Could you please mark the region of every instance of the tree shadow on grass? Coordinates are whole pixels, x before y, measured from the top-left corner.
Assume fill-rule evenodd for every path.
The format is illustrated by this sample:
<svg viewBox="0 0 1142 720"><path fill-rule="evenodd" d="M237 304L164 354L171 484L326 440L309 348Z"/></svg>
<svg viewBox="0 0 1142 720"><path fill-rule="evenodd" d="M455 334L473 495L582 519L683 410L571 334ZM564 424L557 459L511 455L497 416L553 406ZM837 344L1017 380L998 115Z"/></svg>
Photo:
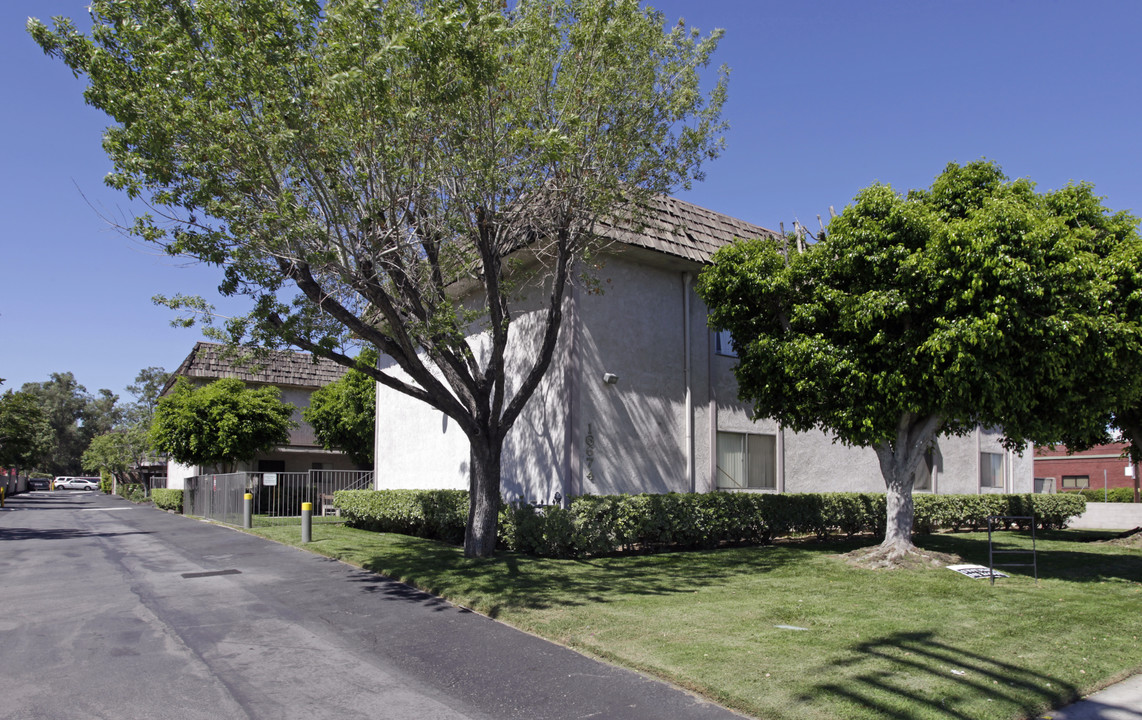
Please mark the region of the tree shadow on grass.
<svg viewBox="0 0 1142 720"><path fill-rule="evenodd" d="M1037 538L1036 559L1038 578L1080 582L1098 582L1113 578L1142 583L1142 552L1127 550L1090 551L1070 548L1085 547L1072 541L1066 549L1059 549L1054 541ZM989 548L986 536L981 537L950 534L938 534L916 538L916 543L927 549L958 554L968 562L987 566L989 562ZM997 569L1012 575L1033 577L1037 569L1029 567L1002 566L1006 563L1031 563L1031 555L997 554L995 560ZM1031 546L1030 532L1006 531L996 539L996 550L1029 550Z"/></svg>
<svg viewBox="0 0 1142 720"><path fill-rule="evenodd" d="M823 547L807 551L801 548L761 547L570 560L552 560L504 552L491 559L475 560L464 558L460 548L423 541L407 543L398 543L363 563L365 569L408 583L431 593L453 598L472 598L476 609L493 617L513 608L534 610L560 606L602 603L625 596L688 593L735 576L767 573L791 563L805 562L807 552L826 551Z"/></svg>
<svg viewBox="0 0 1142 720"><path fill-rule="evenodd" d="M969 638L958 646L935 641L931 632L892 634L854 645L852 658L821 669L820 674L827 679L799 698L803 702L819 706L823 698L863 708L862 716L908 720L917 717L946 718L950 720L975 720L980 714L979 705L994 702L995 716L1031 716L1046 707L1057 707L1078 698L1077 688L1056 677L1031 671L1023 667L972 652Z"/></svg>

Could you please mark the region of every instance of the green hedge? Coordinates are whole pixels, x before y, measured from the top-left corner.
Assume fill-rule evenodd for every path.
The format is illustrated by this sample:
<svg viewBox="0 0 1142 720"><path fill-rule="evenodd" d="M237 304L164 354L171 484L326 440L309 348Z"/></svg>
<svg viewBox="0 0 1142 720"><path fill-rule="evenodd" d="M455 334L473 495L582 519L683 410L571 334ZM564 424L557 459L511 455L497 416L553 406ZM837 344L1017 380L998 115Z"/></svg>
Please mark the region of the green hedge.
<svg viewBox="0 0 1142 720"><path fill-rule="evenodd" d="M810 535L822 539L835 534L882 533L886 521L885 494L857 493L763 494L764 493L715 493L584 496L573 498L567 508L552 506L538 507L523 503L506 504L500 512L499 541L508 550L545 557L583 557L618 553L711 548L736 544L761 545L777 537ZM467 513L466 491L399 490L335 492L334 503L350 526L376 531L407 534L455 543L462 542ZM985 528L988 515L1035 516L1039 528L1063 528L1070 518L1082 514L1086 500L1078 494L990 495L915 495L915 531L920 532Z"/></svg>
<svg viewBox="0 0 1142 720"><path fill-rule="evenodd" d="M183 513L183 490L179 489L154 488L151 492L152 499L156 507L163 510L172 510L179 513Z"/></svg>
<svg viewBox="0 0 1142 720"><path fill-rule="evenodd" d="M458 490L347 490L334 492L334 507L338 508L350 527L380 532L390 532L440 540L457 545L463 541L468 513L468 492Z"/></svg>
<svg viewBox="0 0 1142 720"><path fill-rule="evenodd" d="M1104 490L1100 489L1085 489L1078 491L1074 494L1080 494L1085 497L1087 502L1109 502L1132 503L1134 500L1134 493L1133 488L1114 488L1108 490L1104 500ZM1068 495L1076 491L1068 491Z"/></svg>

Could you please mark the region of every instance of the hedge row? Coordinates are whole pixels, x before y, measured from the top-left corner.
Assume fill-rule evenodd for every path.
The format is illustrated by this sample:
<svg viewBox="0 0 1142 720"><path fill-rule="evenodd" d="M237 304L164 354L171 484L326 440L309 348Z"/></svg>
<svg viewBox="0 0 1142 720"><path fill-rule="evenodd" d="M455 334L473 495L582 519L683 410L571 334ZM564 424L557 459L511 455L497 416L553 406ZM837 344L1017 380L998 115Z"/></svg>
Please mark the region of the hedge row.
<svg viewBox="0 0 1142 720"><path fill-rule="evenodd" d="M509 550L546 557L578 557L630 552L712 548L728 544L764 544L778 537L808 534L824 539L832 534L882 533L886 521L885 494L862 493L764 494L753 493L664 494L581 496L571 500L569 507L537 507L522 503L506 505L500 512L499 543ZM466 491L398 490L372 491L337 491L334 502L350 526L376 531L401 533L456 543L462 542L467 514ZM1082 514L1086 500L1077 494L1043 495L988 495L917 495L914 529L918 532L985 528L988 515L1035 516L1039 528L1063 528L1070 518ZM1016 522L1020 528L1030 523Z"/></svg>
<svg viewBox="0 0 1142 720"><path fill-rule="evenodd" d="M178 513L183 513L183 490L179 489L154 488L151 492L152 499L156 508L164 510L172 510Z"/></svg>
<svg viewBox="0 0 1142 720"><path fill-rule="evenodd" d="M1134 501L1134 493L1133 488L1114 488L1106 491L1104 500L1104 490L1100 489L1084 489L1077 492L1085 497L1087 502L1108 502L1131 503Z"/></svg>
<svg viewBox="0 0 1142 720"><path fill-rule="evenodd" d="M468 492L459 490L347 490L334 492L334 505L349 526L372 531L397 533L439 540L455 544L463 542L468 512Z"/></svg>

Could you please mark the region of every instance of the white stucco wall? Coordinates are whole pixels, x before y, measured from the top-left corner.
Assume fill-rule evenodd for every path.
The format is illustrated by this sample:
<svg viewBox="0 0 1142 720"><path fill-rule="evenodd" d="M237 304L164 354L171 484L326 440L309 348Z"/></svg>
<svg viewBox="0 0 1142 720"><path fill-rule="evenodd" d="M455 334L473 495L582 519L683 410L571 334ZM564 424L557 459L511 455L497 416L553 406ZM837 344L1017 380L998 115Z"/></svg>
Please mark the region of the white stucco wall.
<svg viewBox="0 0 1142 720"><path fill-rule="evenodd" d="M376 463L378 488L435 488L464 489L468 488L469 440L454 420L423 402L378 383L377 408ZM568 324L563 329L550 369L505 440L501 464L502 495L509 501L521 497L534 501L550 502L556 493L567 495L569 393L567 389L567 355L570 346ZM541 280L519 292L512 302L513 316L505 359L509 379L506 396L509 400L537 356L547 288ZM479 360L486 361L487 338L476 330L468 340ZM407 382L409 378L388 358L381 358L381 369Z"/></svg>
<svg viewBox="0 0 1142 720"><path fill-rule="evenodd" d="M704 308L691 287L697 266L643 250L611 255L593 274L598 293L581 286L571 289L565 303L565 323L552 368L505 443L502 467L504 497L550 502L556 492L565 495L714 490L716 430L770 434L776 436L778 492L851 491L884 492L884 485L875 452L834 443L824 432L793 433L766 419L752 421L749 407L738 400L732 370L736 359L714 354ZM378 385L377 462L379 487L422 488L467 488L468 442L455 423L427 405ZM979 431L960 437L939 438L933 491L941 493L1032 492L1033 483L1032 453L1016 454L1002 450L997 433ZM538 343L536 326L542 311L541 293L533 291L517 303L509 363L519 373ZM980 451L1005 453L1005 488L980 488ZM691 341L686 346L684 316L688 305ZM614 374L618 382L605 383L603 374ZM686 357L690 362L688 402Z"/></svg>
<svg viewBox="0 0 1142 720"><path fill-rule="evenodd" d="M178 463L172 460L168 460L167 465L167 488L181 490L185 489L185 482L187 478L200 474L198 466L189 466Z"/></svg>
<svg viewBox="0 0 1142 720"><path fill-rule="evenodd" d="M624 257L611 257L598 273L603 294L580 293L576 298L578 315L576 384L580 411L575 421L575 452L579 454L580 473L575 484L575 494L691 491L687 469L684 359L688 350L684 344L683 273L636 262ZM618 376L614 384L603 382L605 372ZM704 324L696 329L704 340Z"/></svg>

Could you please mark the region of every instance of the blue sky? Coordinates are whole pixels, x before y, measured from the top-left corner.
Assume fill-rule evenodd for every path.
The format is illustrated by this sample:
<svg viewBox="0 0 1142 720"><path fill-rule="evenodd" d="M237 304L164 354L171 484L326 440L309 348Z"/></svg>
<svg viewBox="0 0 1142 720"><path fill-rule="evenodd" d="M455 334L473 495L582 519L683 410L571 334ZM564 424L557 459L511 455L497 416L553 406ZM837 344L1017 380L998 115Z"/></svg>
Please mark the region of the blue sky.
<svg viewBox="0 0 1142 720"><path fill-rule="evenodd" d="M927 186L949 161L966 162L983 157L999 162L1010 176L1032 178L1044 191L1082 180L1093 182L1110 207L1142 214L1142 46L1137 40L1142 4L1131 0L1068 2L1048 0L925 2L666 1L652 3L672 21L680 17L702 29L727 29L715 61L731 66L726 154L706 168L708 178L681 197L770 228L798 219L814 229L831 204L839 212L861 188L879 180L901 190ZM6 111L0 115L0 218L3 222L0 249L0 373L6 389L48 378L50 372L71 371L90 392L105 387L121 394L141 368L158 365L173 371L200 337L198 331L170 327L171 312L150 302L155 293L214 293L218 272L177 261L114 231L105 219L126 220L135 209L101 182L110 167L99 145L105 117L82 102L82 85L59 62L47 59L24 32L26 17L85 16L85 0L6 0L0 9L0 67Z"/></svg>

